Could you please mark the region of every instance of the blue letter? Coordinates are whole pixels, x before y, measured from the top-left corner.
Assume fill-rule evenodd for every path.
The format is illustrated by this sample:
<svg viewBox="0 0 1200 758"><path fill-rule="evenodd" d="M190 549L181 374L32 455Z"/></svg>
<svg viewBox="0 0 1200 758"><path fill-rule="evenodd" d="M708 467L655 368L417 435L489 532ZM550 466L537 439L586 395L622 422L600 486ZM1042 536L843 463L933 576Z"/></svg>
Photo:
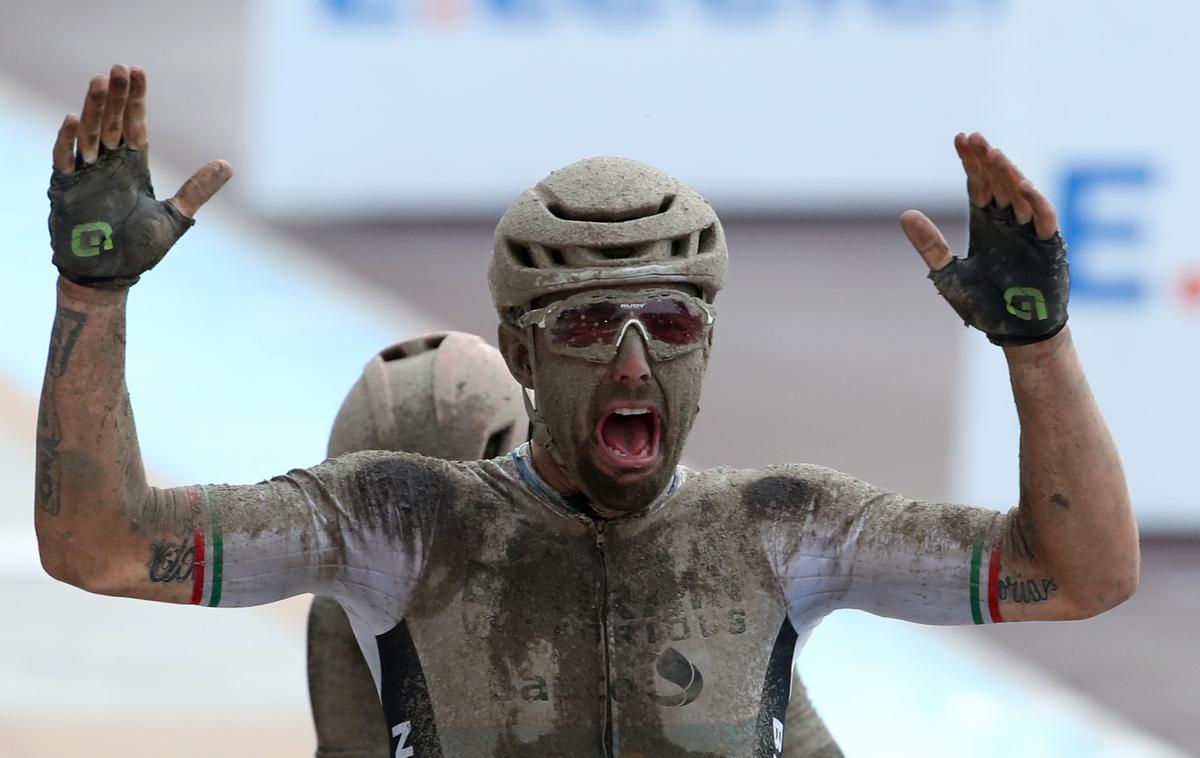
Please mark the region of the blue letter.
<svg viewBox="0 0 1200 758"><path fill-rule="evenodd" d="M493 16L504 20L534 22L543 20L546 15L546 9L543 4L537 0L488 0L487 4L490 8Z"/></svg>
<svg viewBox="0 0 1200 758"><path fill-rule="evenodd" d="M712 13L726 20L745 21L756 21L772 17L778 14L779 9L777 0L705 0L705 4Z"/></svg>
<svg viewBox="0 0 1200 758"><path fill-rule="evenodd" d="M323 4L325 8L329 13L340 21L355 22L371 24L386 24L397 20L398 0L326 0Z"/></svg>
<svg viewBox="0 0 1200 758"><path fill-rule="evenodd" d="M626 25L634 25L655 18L662 11L654 0L577 0L579 5L603 22Z"/></svg>
<svg viewBox="0 0 1200 758"><path fill-rule="evenodd" d="M1060 222L1063 235L1068 242L1072 295L1108 300L1137 300L1143 292L1143 282L1134 277L1102 279L1095 278L1088 266L1088 252L1096 243L1113 242L1129 244L1137 241L1140 235L1138 226L1130 219L1099 219L1088 214L1090 193L1109 187L1143 187L1150 182L1150 172L1147 166L1140 164L1078 167L1067 171L1064 178Z"/></svg>
<svg viewBox="0 0 1200 758"><path fill-rule="evenodd" d="M903 22L918 23L928 21L940 20L949 15L950 9L945 0L874 0L874 5L881 15Z"/></svg>

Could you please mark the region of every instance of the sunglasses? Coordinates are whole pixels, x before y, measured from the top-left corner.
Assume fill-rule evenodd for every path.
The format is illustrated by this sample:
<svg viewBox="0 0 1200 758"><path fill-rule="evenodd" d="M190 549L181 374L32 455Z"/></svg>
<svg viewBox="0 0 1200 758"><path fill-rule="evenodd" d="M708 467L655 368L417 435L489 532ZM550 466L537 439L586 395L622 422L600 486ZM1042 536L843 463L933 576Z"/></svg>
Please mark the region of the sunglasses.
<svg viewBox="0 0 1200 758"><path fill-rule="evenodd" d="M696 297L674 290L665 289L631 292L600 292L582 293L524 313L514 324L519 328L537 326L546 330L551 352L607 364L615 357L622 340L631 327L639 330L652 358L657 361L670 360L705 346L715 315L713 306Z"/></svg>

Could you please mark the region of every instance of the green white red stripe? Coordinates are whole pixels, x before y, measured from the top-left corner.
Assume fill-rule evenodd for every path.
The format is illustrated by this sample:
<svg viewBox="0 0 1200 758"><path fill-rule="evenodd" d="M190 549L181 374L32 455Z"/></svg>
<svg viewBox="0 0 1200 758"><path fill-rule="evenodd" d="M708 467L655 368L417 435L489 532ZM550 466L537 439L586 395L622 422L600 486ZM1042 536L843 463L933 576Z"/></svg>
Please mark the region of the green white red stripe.
<svg viewBox="0 0 1200 758"><path fill-rule="evenodd" d="M191 487L188 491L194 518L195 528L193 537L194 543L194 562L192 604L214 607L219 605L221 596L223 568L223 539L218 512L210 507L207 494L203 487Z"/></svg>
<svg viewBox="0 0 1200 758"><path fill-rule="evenodd" d="M973 622L979 624L1003 622L999 607L998 588L1001 559L1001 547L999 539L991 551L987 561L986 574L984 564L984 547L987 531L978 537L973 547L970 570L970 602Z"/></svg>

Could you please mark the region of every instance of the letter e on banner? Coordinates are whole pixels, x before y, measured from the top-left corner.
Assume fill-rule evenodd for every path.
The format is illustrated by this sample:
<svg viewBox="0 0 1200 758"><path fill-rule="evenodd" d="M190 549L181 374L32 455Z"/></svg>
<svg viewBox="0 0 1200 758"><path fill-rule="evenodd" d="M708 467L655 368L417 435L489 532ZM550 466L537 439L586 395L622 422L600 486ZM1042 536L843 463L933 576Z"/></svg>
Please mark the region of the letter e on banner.
<svg viewBox="0 0 1200 758"><path fill-rule="evenodd" d="M1064 175L1060 218L1063 235L1068 241L1071 266L1071 287L1073 296L1108 301L1136 301L1143 295L1144 282L1135 272L1140 267L1131 265L1129 274L1122 277L1106 276L1097 272L1091 254L1098 248L1106 246L1135 253L1143 232L1139 225L1129 217L1105 217L1095 213L1099 194L1116 192L1139 193L1151 184L1153 179L1150 167L1141 163L1082 165L1071 167Z"/></svg>

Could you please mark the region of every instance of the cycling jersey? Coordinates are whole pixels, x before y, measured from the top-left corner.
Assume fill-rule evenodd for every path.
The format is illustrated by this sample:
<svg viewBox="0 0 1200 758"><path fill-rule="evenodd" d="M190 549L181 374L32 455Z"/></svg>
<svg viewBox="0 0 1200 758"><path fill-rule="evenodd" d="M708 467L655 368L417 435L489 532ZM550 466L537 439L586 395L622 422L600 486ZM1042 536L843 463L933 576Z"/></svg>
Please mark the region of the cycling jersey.
<svg viewBox="0 0 1200 758"><path fill-rule="evenodd" d="M925 623L954 624L998 618L987 613L987 547L997 540L1000 515L989 510L911 501L820 466L802 465L693 472L680 466L665 491L645 510L612 520L592 520L537 477L526 445L505 458L459 464L405 453L359 452L248 487L213 486L190 488L204 522L195 535L198 567L194 600L208 605L252 605L306 592L335 596L346 609L377 681L391 739L391 754L399 756L776 756L781 750L792 659L818 622L833 609L849 607Z"/></svg>
<svg viewBox="0 0 1200 758"><path fill-rule="evenodd" d="M310 698L317 741L316 758L388 758L388 733L378 693L362 651L343 608L332 597L316 596L310 608L307 639L307 668ZM797 670L793 669L785 721L786 729L783 755L787 758L841 758L843 754L807 695L807 690ZM373 640L369 640L368 650L374 652Z"/></svg>

